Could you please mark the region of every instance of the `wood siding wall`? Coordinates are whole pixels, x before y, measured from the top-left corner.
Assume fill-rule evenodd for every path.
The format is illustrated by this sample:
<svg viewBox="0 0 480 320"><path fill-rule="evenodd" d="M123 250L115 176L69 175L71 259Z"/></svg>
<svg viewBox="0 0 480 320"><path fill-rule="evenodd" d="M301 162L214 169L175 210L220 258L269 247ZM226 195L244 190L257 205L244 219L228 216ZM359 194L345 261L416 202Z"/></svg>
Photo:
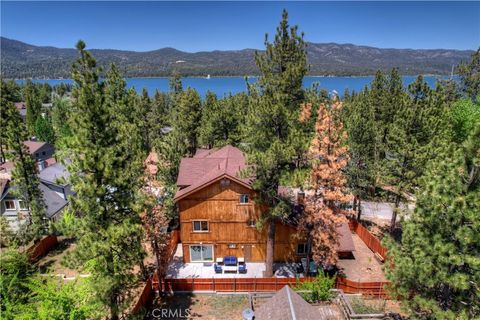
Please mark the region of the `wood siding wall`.
<svg viewBox="0 0 480 320"><path fill-rule="evenodd" d="M232 255L239 257L245 257L245 246L251 246L251 257L250 261L255 262L265 261L266 255L266 243L267 237L266 228L259 230L255 227L249 226L248 221L252 219L258 221L264 208L254 203L255 192L231 180L230 185L223 187L217 182L179 201L181 238L183 248L184 262L190 262L190 245L207 244L213 245L214 258ZM289 226L277 223L274 261L290 261L299 259L295 253L297 243L304 242L298 237L296 229ZM209 224L209 232L193 232L193 224L194 220L207 220ZM250 200L248 204L240 204L240 198L241 194L248 194ZM229 244L235 245L235 248L229 248Z"/></svg>

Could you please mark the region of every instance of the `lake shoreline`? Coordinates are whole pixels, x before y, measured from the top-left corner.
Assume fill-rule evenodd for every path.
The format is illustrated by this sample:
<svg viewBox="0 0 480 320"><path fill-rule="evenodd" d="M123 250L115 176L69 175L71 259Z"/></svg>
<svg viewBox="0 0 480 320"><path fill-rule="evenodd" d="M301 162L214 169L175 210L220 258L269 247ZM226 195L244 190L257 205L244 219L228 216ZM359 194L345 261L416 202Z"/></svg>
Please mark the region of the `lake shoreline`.
<svg viewBox="0 0 480 320"><path fill-rule="evenodd" d="M309 78L364 78L373 77L376 75L372 74L373 75L350 75L346 76L340 75L308 75L304 77ZM5 81L25 81L29 80L34 81L61 81L66 80L70 81L73 79L67 78L18 78L14 79L10 78L4 78ZM227 78L256 78L260 76L256 75L248 75L246 76L210 76L209 80L210 79ZM170 79L170 76L152 76L150 77L123 77L126 79ZM424 77L445 77L450 76L450 74L420 74ZM182 76L181 78L203 79L208 80L206 76ZM401 77L415 77L419 76L419 74L402 74ZM458 75L454 73L453 77L458 77Z"/></svg>

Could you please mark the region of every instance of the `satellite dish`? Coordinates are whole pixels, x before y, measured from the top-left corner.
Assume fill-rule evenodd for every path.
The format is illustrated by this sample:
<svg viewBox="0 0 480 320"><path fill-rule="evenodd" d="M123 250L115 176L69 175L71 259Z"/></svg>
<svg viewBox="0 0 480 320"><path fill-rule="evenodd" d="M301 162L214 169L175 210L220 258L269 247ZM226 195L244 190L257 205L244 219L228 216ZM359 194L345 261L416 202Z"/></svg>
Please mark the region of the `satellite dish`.
<svg viewBox="0 0 480 320"><path fill-rule="evenodd" d="M244 320L252 320L254 316L254 311L252 309L248 308L242 311L242 316Z"/></svg>

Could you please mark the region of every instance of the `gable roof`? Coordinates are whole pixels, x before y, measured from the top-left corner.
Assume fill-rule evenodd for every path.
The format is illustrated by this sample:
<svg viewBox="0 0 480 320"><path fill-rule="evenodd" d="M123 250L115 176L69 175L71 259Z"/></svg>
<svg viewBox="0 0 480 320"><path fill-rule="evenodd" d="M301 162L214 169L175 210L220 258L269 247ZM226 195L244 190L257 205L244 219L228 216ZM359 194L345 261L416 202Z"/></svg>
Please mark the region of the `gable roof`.
<svg viewBox="0 0 480 320"><path fill-rule="evenodd" d="M32 154L33 154L45 145L48 143L44 142L38 141L33 141L29 140L28 141L24 141L25 147L26 145L29 150L29 153Z"/></svg>
<svg viewBox="0 0 480 320"><path fill-rule="evenodd" d="M51 165L40 171L39 176L40 180L49 183L64 185L68 184L68 180L70 176L70 174L65 167L65 166L60 163L55 163ZM63 179L62 183L58 183L58 180L62 180Z"/></svg>
<svg viewBox="0 0 480 320"><path fill-rule="evenodd" d="M325 319L314 307L307 302L297 293L288 286L286 285L271 298L254 311L255 320L265 320L269 319L284 320L314 320Z"/></svg>
<svg viewBox="0 0 480 320"><path fill-rule="evenodd" d="M230 145L228 145L218 150L214 149L208 150L199 148L193 158L183 158L180 163L179 174L177 180L177 185L180 189L173 198L177 201L184 197L225 177L226 177L248 188L251 188L251 179L247 178L243 178L239 176L240 171L246 168L246 160L242 151Z"/></svg>

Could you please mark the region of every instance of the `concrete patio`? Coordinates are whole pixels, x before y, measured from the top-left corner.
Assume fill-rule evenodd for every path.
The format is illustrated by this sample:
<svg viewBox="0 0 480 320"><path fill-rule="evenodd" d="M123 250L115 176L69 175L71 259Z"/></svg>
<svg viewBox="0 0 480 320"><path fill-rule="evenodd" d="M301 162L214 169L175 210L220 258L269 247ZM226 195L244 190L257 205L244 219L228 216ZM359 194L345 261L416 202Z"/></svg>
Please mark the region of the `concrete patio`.
<svg viewBox="0 0 480 320"><path fill-rule="evenodd" d="M167 278L180 278L178 279L187 278L262 278L266 268L264 262L246 262L247 271L246 273L230 272L214 273L214 262L202 263L198 262L192 263L183 263L183 252L181 244L178 244L174 257L167 270ZM296 270L295 265L286 263L274 263L274 276L280 278L291 277L295 277L295 272Z"/></svg>

